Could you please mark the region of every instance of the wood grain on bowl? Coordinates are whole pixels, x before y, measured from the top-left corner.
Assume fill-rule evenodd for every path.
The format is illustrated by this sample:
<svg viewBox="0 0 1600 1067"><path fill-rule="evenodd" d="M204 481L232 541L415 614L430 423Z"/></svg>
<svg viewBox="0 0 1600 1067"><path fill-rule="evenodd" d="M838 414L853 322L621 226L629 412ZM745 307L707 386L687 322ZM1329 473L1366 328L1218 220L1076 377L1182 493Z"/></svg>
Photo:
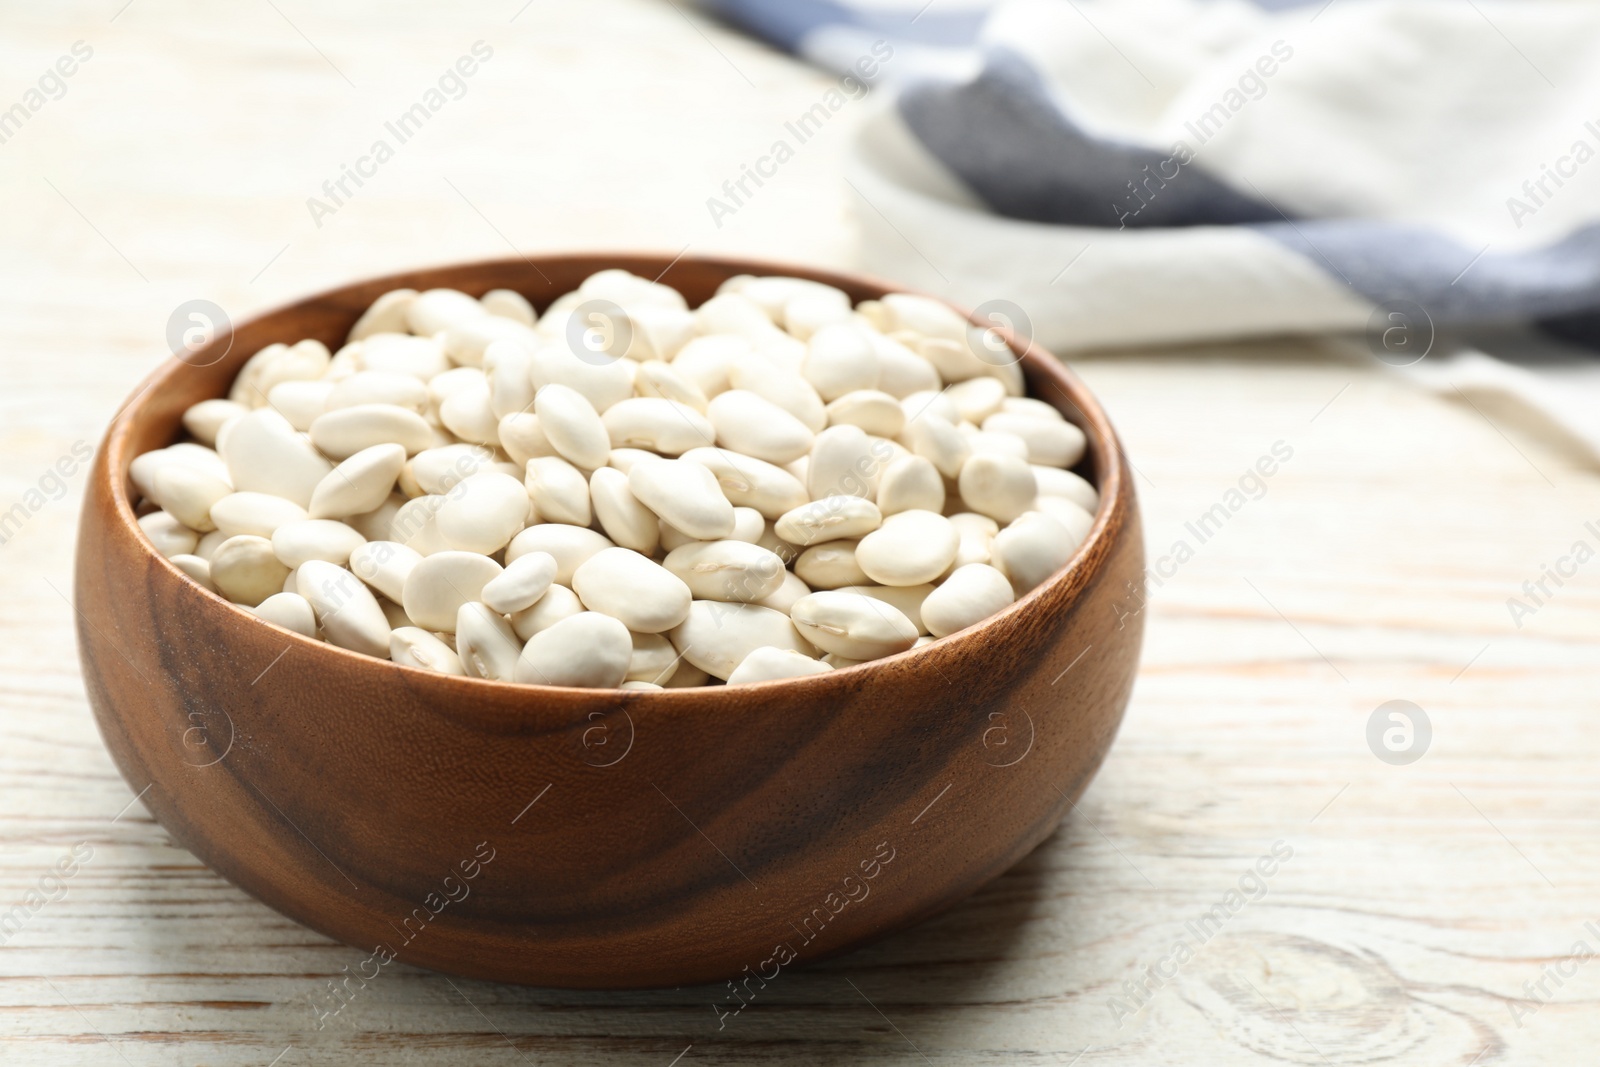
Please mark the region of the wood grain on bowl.
<svg viewBox="0 0 1600 1067"><path fill-rule="evenodd" d="M464 976L555 986L642 987L727 979L760 984L787 969L867 942L948 907L1006 869L1050 834L1104 759L1129 698L1141 639L1142 541L1133 486L1106 415L1074 375L1036 347L1022 357L1030 388L1086 431L1089 447L1081 469L1103 496L1094 529L1064 570L996 616L924 648L843 671L758 685L638 693L521 686L430 674L314 642L261 621L192 583L144 542L134 521L127 471L132 456L175 440L187 405L223 393L245 358L269 342L315 337L337 348L354 319L382 292L399 287L514 288L542 307L598 269L620 267L673 284L695 305L734 273L783 273L815 278L865 300L896 288L870 279L753 261L642 255L571 255L509 260L411 272L344 287L240 324L211 348L161 368L112 423L89 482L76 560L80 650L88 692L104 738L128 782L176 839L220 873L288 916L368 952Z"/></svg>

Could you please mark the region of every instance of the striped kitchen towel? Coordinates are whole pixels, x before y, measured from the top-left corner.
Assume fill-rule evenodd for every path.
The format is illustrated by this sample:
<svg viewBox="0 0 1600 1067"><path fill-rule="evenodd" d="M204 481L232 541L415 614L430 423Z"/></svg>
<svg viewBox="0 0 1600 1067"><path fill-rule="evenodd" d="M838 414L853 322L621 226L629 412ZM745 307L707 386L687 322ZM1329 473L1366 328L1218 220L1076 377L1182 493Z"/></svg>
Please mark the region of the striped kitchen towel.
<svg viewBox="0 0 1600 1067"><path fill-rule="evenodd" d="M858 129L845 177L856 193L866 267L974 306L1011 307L1040 342L1055 350L1337 330L1364 331L1376 355L1398 365L1422 357L1438 329L1529 324L1583 345L1600 345L1600 4L1551 0L1319 0L1297 5L1219 0L1021 0L995 5L947 0L876 3L842 0L709 0L724 18L821 65L846 74L870 53L875 78L896 82Z"/></svg>

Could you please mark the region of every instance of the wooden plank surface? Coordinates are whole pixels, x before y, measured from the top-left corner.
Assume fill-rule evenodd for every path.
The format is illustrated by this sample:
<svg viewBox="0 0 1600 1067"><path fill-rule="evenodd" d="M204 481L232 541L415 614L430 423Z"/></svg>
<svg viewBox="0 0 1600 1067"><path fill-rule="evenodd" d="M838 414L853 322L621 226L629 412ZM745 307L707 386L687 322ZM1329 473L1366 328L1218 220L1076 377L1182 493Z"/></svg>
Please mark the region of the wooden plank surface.
<svg viewBox="0 0 1600 1067"><path fill-rule="evenodd" d="M666 3L313 5L297 0L205 7L158 0L8 6L0 42L0 108L20 99L79 40L93 53L0 149L7 237L0 249L0 511L27 504L0 557L0 914L23 910L0 934L0 1060L9 1064L685 1064L701 1063L1566 1064L1591 1061L1600 1026L1600 900L1598 562L1588 561L1517 626L1506 603L1600 525L1593 470L1495 413L1419 393L1361 354L1330 343L1283 343L1084 358L1077 367L1108 404L1139 470L1152 561L1174 557L1149 599L1146 661L1120 741L1076 813L1036 854L952 912L888 942L776 981L736 1015L723 988L582 994L461 982L395 964L319 1029L313 998L365 955L295 926L229 886L168 841L109 763L87 709L73 649L69 564L82 474L51 475L78 441L93 444L117 403L163 355L166 318L182 301L205 297L240 315L309 290L401 265L575 247L725 250L849 267L855 241L837 168L854 101L739 212L716 226L704 202L828 88L829 80ZM306 205L478 40L494 49L464 88L334 213L315 221ZM1368 749L1368 717L1391 699L1425 708L1432 742L1417 763L1392 766ZM1227 495L1277 445L1276 473ZM1204 541L1188 528L1221 502Z"/></svg>

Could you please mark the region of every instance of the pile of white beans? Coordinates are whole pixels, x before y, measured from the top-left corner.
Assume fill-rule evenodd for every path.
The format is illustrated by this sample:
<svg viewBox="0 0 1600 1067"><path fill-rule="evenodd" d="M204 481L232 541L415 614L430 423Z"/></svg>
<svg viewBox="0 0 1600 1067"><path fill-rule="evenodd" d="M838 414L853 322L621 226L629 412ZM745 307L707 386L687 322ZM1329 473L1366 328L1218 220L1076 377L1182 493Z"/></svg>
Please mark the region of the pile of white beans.
<svg viewBox="0 0 1600 1067"><path fill-rule="evenodd" d="M523 296L503 289L476 299L456 290L388 291L362 316L337 354L315 339L265 347L246 362L226 399L200 401L182 416L191 440L137 456L131 466L141 528L157 550L193 580L277 626L360 653L442 673L535 684L647 690L797 677L893 655L959 631L999 611L1062 567L1090 528L1099 497L1071 468L1084 455L1085 435L1047 403L1029 398L1012 352L939 302L900 293L854 305L843 291L802 278L737 276L694 310L675 289L619 270L604 270L539 314Z"/></svg>

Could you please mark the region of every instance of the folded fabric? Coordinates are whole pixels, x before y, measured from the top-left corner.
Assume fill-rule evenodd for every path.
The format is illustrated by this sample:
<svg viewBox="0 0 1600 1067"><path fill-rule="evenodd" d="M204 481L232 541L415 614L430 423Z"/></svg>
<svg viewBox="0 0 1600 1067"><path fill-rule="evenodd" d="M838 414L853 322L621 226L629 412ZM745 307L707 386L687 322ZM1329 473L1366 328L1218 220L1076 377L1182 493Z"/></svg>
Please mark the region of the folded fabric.
<svg viewBox="0 0 1600 1067"><path fill-rule="evenodd" d="M1374 340L1441 327L1535 322L1570 340L1600 345L1600 6L1560 0L1335 0L1275 11L1234 0L1017 0L984 15L975 7L848 4L836 0L717 0L724 15L815 61L843 71L880 40L894 48L879 75L901 85L860 127L845 176L858 196L865 266L976 306L1000 299L1017 305L1038 341L1056 350L1373 327Z"/></svg>

